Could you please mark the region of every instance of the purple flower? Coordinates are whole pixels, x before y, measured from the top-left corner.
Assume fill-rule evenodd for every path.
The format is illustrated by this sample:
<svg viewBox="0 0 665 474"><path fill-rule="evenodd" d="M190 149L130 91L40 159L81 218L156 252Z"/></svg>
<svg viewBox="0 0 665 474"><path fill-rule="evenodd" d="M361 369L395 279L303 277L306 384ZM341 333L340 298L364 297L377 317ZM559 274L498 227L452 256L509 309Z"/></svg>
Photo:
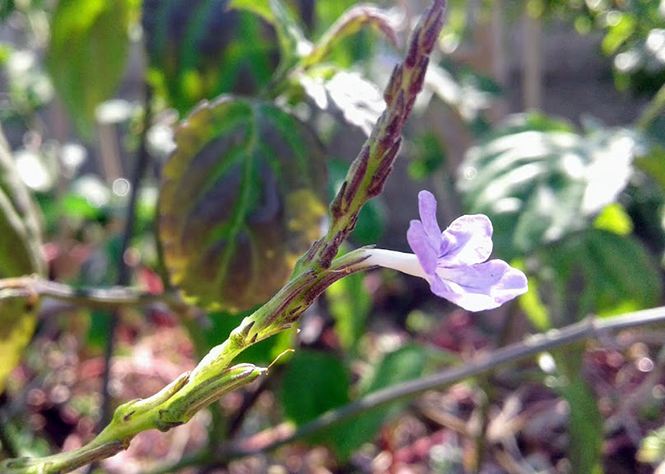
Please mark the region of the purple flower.
<svg viewBox="0 0 665 474"><path fill-rule="evenodd" d="M527 291L528 287L527 280L524 274L501 260L487 260L492 252L492 224L486 215L466 215L457 219L442 233L436 218L437 203L433 195L427 191L421 191L418 196L420 220L412 220L407 233L407 240L415 255L375 249L367 263L389 267L426 279L429 283L433 293L450 301L469 311L481 311L495 308Z"/></svg>

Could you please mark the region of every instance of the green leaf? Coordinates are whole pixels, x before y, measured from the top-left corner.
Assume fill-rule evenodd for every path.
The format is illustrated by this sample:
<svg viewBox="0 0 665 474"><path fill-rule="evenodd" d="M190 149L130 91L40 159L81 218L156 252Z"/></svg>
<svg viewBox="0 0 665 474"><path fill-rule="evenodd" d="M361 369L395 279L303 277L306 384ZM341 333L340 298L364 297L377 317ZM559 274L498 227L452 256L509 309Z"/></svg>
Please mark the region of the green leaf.
<svg viewBox="0 0 665 474"><path fill-rule="evenodd" d="M51 24L51 40L46 63L55 87L72 117L79 131L87 137L91 136L95 110L98 104L110 98L115 92L123 75L129 47L128 30L132 19L135 15L136 2L129 0L59 0Z"/></svg>
<svg viewBox="0 0 665 474"><path fill-rule="evenodd" d="M653 144L654 145L648 154L640 157L636 162L636 166L651 176L658 184L663 192L665 193L665 147Z"/></svg>
<svg viewBox="0 0 665 474"><path fill-rule="evenodd" d="M422 180L433 175L439 168L445 164L446 156L446 151L439 137L434 132L428 131L417 135L410 145L410 159L408 171L411 178L415 180Z"/></svg>
<svg viewBox="0 0 665 474"><path fill-rule="evenodd" d="M533 325L541 332L551 328L550 312L547 306L541 297L540 291L541 282L539 278L533 277L529 279L529 291L519 297L519 303L521 308L525 313ZM518 259L510 262L512 266L526 273L526 268L523 260Z"/></svg>
<svg viewBox="0 0 665 474"><path fill-rule="evenodd" d="M617 51L634 33L637 25L637 21L635 17L629 14L616 12L615 18L612 23L612 24L602 42L602 50L607 55L611 55L617 52Z"/></svg>
<svg viewBox="0 0 665 474"><path fill-rule="evenodd" d="M387 354L377 366L373 374L363 382L361 391L364 395L417 378L422 375L428 356L426 348L417 344L409 344L391 353ZM398 401L385 406L380 406L369 410L355 417L350 421L335 428L329 437L333 440L329 442L341 458L346 459L365 442L371 442L387 419L401 412L407 402L403 401Z"/></svg>
<svg viewBox="0 0 665 474"><path fill-rule="evenodd" d="M202 99L211 99L223 93L254 94L268 83L277 66L278 47L275 43L275 30L270 24L252 13L226 9L227 0L144 0L142 21L145 37L146 48L150 62L149 79L159 94L184 117Z"/></svg>
<svg viewBox="0 0 665 474"><path fill-rule="evenodd" d="M165 262L174 284L180 286L188 297L199 305L231 312L246 310L266 301L287 281L300 255L319 237L326 210L324 199L326 177L324 157L320 144L309 128L295 118L272 104L226 96L211 104L202 104L181 125L175 133L176 149L165 166L158 207L160 239L163 245Z"/></svg>
<svg viewBox="0 0 665 474"><path fill-rule="evenodd" d="M356 273L339 280L329 287L326 292L329 302L329 310L335 322L335 328L343 348L348 351L353 351L364 331L366 321L373 302L364 286L365 275L361 273Z"/></svg>
<svg viewBox="0 0 665 474"><path fill-rule="evenodd" d="M0 130L0 278L18 277L33 274L44 274L46 265L41 252L40 222L37 210L14 165L13 158ZM12 295L12 288L0 290L4 296L0 301L0 394L4 391L6 378L19 362L23 348L28 344L35 327L37 306L27 298Z"/></svg>
<svg viewBox="0 0 665 474"><path fill-rule="evenodd" d="M587 136L565 131L549 131L525 130L519 125L510 125L483 143L469 151L460 167L457 184L463 195L466 210L471 213L483 213L490 217L495 228L494 238L496 253L509 260L556 241L571 233L589 227L593 218L606 206L614 202L627 183L633 171L632 162L638 150L639 136L626 129L606 129Z"/></svg>
<svg viewBox="0 0 665 474"><path fill-rule="evenodd" d="M349 400L350 374L341 360L337 357L330 354L308 350L299 350L293 356L284 373L280 394L280 398L286 417L299 425L306 423L329 410L346 404Z"/></svg>
<svg viewBox="0 0 665 474"><path fill-rule="evenodd" d="M261 17L270 23L275 23L276 19L269 0L230 0L227 5L227 9L237 9L249 11Z"/></svg>
<svg viewBox="0 0 665 474"><path fill-rule="evenodd" d="M458 114L461 119L468 123L472 123L481 117L483 111L489 108L493 102L500 94L500 87L488 78L484 78L475 73L469 72L455 76L447 69L440 65L430 63L425 81L426 90L430 91L446 105Z"/></svg>
<svg viewBox="0 0 665 474"><path fill-rule="evenodd" d="M14 0L3 0L0 4L0 18L1 20L5 20L8 16L14 12L16 8Z"/></svg>
<svg viewBox="0 0 665 474"><path fill-rule="evenodd" d="M352 232L350 237L353 243L360 246L371 245L375 245L383 237L387 224L388 214L383 199L378 197L373 199L364 205L359 212L357 224Z"/></svg>
<svg viewBox="0 0 665 474"><path fill-rule="evenodd" d="M572 311L575 320L592 313L602 316L608 316L651 307L657 304L662 293L662 284L658 270L653 259L635 238L595 229L591 229L585 232L573 235L552 246L543 249L536 255L542 266L536 277L540 283L553 283L548 289L556 291L558 301L564 301L568 312ZM551 321L556 328L570 321ZM551 310L554 305L550 304L546 306ZM531 290L537 292L537 286Z"/></svg>
<svg viewBox="0 0 665 474"><path fill-rule="evenodd" d="M614 203L605 207L594 221L593 226L597 229L605 230L611 232L621 235L630 235L633 230L633 224L625 209L618 203Z"/></svg>
<svg viewBox="0 0 665 474"><path fill-rule="evenodd" d="M597 398L585 380L582 375L583 346L567 348L565 353L555 354L555 359L562 374L557 390L568 403L570 409L568 431L569 435L568 456L572 467L571 471L577 473L602 474L602 449L604 434L603 419L596 402Z"/></svg>
<svg viewBox="0 0 665 474"><path fill-rule="evenodd" d="M656 463L665 461L665 425L659 429L651 432L642 440L639 450L637 454L637 458L640 462L647 463Z"/></svg>
<svg viewBox="0 0 665 474"><path fill-rule="evenodd" d="M306 39L300 27L286 7L282 4L281 0L231 0L229 7L232 8L247 10L260 16L265 20L272 24L276 31L280 50L280 65L276 74L280 77L284 77L295 65L300 59L311 51L311 44Z"/></svg>

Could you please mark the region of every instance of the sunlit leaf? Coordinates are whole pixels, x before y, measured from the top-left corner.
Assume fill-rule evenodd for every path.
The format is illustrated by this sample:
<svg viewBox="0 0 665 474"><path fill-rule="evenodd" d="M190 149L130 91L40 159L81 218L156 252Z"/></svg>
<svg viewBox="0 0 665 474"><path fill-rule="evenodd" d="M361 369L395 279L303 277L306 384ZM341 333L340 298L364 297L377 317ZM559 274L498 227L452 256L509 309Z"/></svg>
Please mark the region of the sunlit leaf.
<svg viewBox="0 0 665 474"><path fill-rule="evenodd" d="M642 441L636 458L641 462L646 463L656 463L665 461L665 425L658 430L650 432Z"/></svg>
<svg viewBox="0 0 665 474"><path fill-rule="evenodd" d="M489 108L499 94L499 87L487 78L482 81L480 76L471 73L461 74L456 77L448 70L438 64L430 64L425 79L425 90L434 94L446 105L456 111L463 120L470 123L479 118L481 112Z"/></svg>
<svg viewBox="0 0 665 474"><path fill-rule="evenodd" d="M267 300L286 282L298 258L320 234L326 211L325 203L326 176L322 149L316 138L304 124L272 104L224 96L212 104L202 104L181 125L175 135L176 149L165 166L159 202L159 235L163 245L165 262L173 282L198 304L234 312L248 309Z"/></svg>
<svg viewBox="0 0 665 474"><path fill-rule="evenodd" d="M220 94L229 92L245 94L254 93L268 83L277 66L278 48L274 41L275 31L269 23L253 13L228 9L228 0L144 0L142 21L150 64L149 78L159 94L184 116L201 100L214 98Z"/></svg>
<svg viewBox="0 0 665 474"><path fill-rule="evenodd" d="M639 137L631 131L623 129L606 129L585 137L566 131L522 131L520 127L510 126L507 134L502 131L468 152L460 168L457 184L463 195L466 210L471 213L482 213L490 216L495 229L494 238L496 253L509 259L556 241L571 233L588 227L595 216L607 205L613 203L627 184L633 170L633 159L640 151Z"/></svg>
<svg viewBox="0 0 665 474"><path fill-rule="evenodd" d="M131 0L59 0L51 24L51 40L47 60L47 65L57 91L63 100L79 130L90 137L96 106L114 94L124 73L129 46L128 30L132 19L135 15L136 2Z"/></svg>
<svg viewBox="0 0 665 474"><path fill-rule="evenodd" d="M633 230L633 224L625 209L618 203L613 203L604 208L595 220L593 224L594 228L604 230L625 236L631 234Z"/></svg>
<svg viewBox="0 0 665 474"><path fill-rule="evenodd" d="M45 264L41 251L40 224L36 208L28 192L17 173L8 147L0 131L0 279L45 273ZM28 344L34 330L36 319L36 302L24 297L12 296L12 288L1 290L7 298L0 299L0 394L4 389L6 378L19 362L23 348Z"/></svg>
<svg viewBox="0 0 665 474"><path fill-rule="evenodd" d="M349 67L357 61L366 59L371 57L374 50L374 46L376 34L367 30L361 30L358 34L344 38L340 44L335 45L332 52L326 60L342 67ZM320 38L328 32L331 26L341 18L344 13L358 4L356 0L336 0L334 1L321 1L315 2L315 38Z"/></svg>
<svg viewBox="0 0 665 474"><path fill-rule="evenodd" d="M376 86L357 73L343 71L333 67L311 69L297 76L298 84L304 94L321 110L326 111L342 122L358 127L368 136L385 107L385 103L382 94Z"/></svg>

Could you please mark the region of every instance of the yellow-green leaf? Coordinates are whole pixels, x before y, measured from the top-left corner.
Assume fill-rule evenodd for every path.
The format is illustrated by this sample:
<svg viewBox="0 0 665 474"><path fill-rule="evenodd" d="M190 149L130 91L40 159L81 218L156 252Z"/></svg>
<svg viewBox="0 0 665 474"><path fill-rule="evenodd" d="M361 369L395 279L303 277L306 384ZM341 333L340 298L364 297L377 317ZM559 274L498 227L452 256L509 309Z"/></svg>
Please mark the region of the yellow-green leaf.
<svg viewBox="0 0 665 474"><path fill-rule="evenodd" d="M91 136L96 106L108 99L115 93L124 72L129 46L128 30L132 19L136 18L137 1L133 0L59 0L51 24L51 40L47 58L47 66L55 87L72 117L79 131L87 137Z"/></svg>
<svg viewBox="0 0 665 474"><path fill-rule="evenodd" d="M300 255L319 237L326 212L325 204L326 178L324 158L320 144L308 127L273 104L225 96L213 103L200 105L181 125L175 135L176 149L164 169L159 202L159 234L164 250L164 258L174 284L179 285L192 300L203 306L234 312L246 310L267 300L287 281Z"/></svg>
<svg viewBox="0 0 665 474"><path fill-rule="evenodd" d="M8 147L0 130L0 278L8 278L44 272L45 265L40 249L40 223L35 205L17 173ZM29 342L35 327L36 317L36 309L34 303L24 297L13 296L17 293L11 287L0 291L0 394L4 391L6 379L19 362L22 351Z"/></svg>

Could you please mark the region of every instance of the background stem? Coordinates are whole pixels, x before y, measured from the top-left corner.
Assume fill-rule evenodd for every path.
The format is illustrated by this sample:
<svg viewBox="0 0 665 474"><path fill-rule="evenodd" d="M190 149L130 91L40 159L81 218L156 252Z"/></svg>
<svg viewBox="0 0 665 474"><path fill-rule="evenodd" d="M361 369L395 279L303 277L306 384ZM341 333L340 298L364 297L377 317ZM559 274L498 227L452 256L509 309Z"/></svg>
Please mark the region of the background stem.
<svg viewBox="0 0 665 474"><path fill-rule="evenodd" d="M430 390L443 388L453 383L488 372L504 364L516 362L556 348L592 338L597 338L605 333L652 324L665 324L665 307L655 308L603 319L592 317L558 330L554 330L541 334L533 335L521 342L513 344L481 356L458 367L454 367L432 375L374 392L339 409L327 412L316 419L300 427L287 436L272 438L263 433L229 446L224 457L238 457L271 450L277 447L326 429L343 421L372 409L400 399L411 398ZM270 443L261 445L259 439L274 439Z"/></svg>

